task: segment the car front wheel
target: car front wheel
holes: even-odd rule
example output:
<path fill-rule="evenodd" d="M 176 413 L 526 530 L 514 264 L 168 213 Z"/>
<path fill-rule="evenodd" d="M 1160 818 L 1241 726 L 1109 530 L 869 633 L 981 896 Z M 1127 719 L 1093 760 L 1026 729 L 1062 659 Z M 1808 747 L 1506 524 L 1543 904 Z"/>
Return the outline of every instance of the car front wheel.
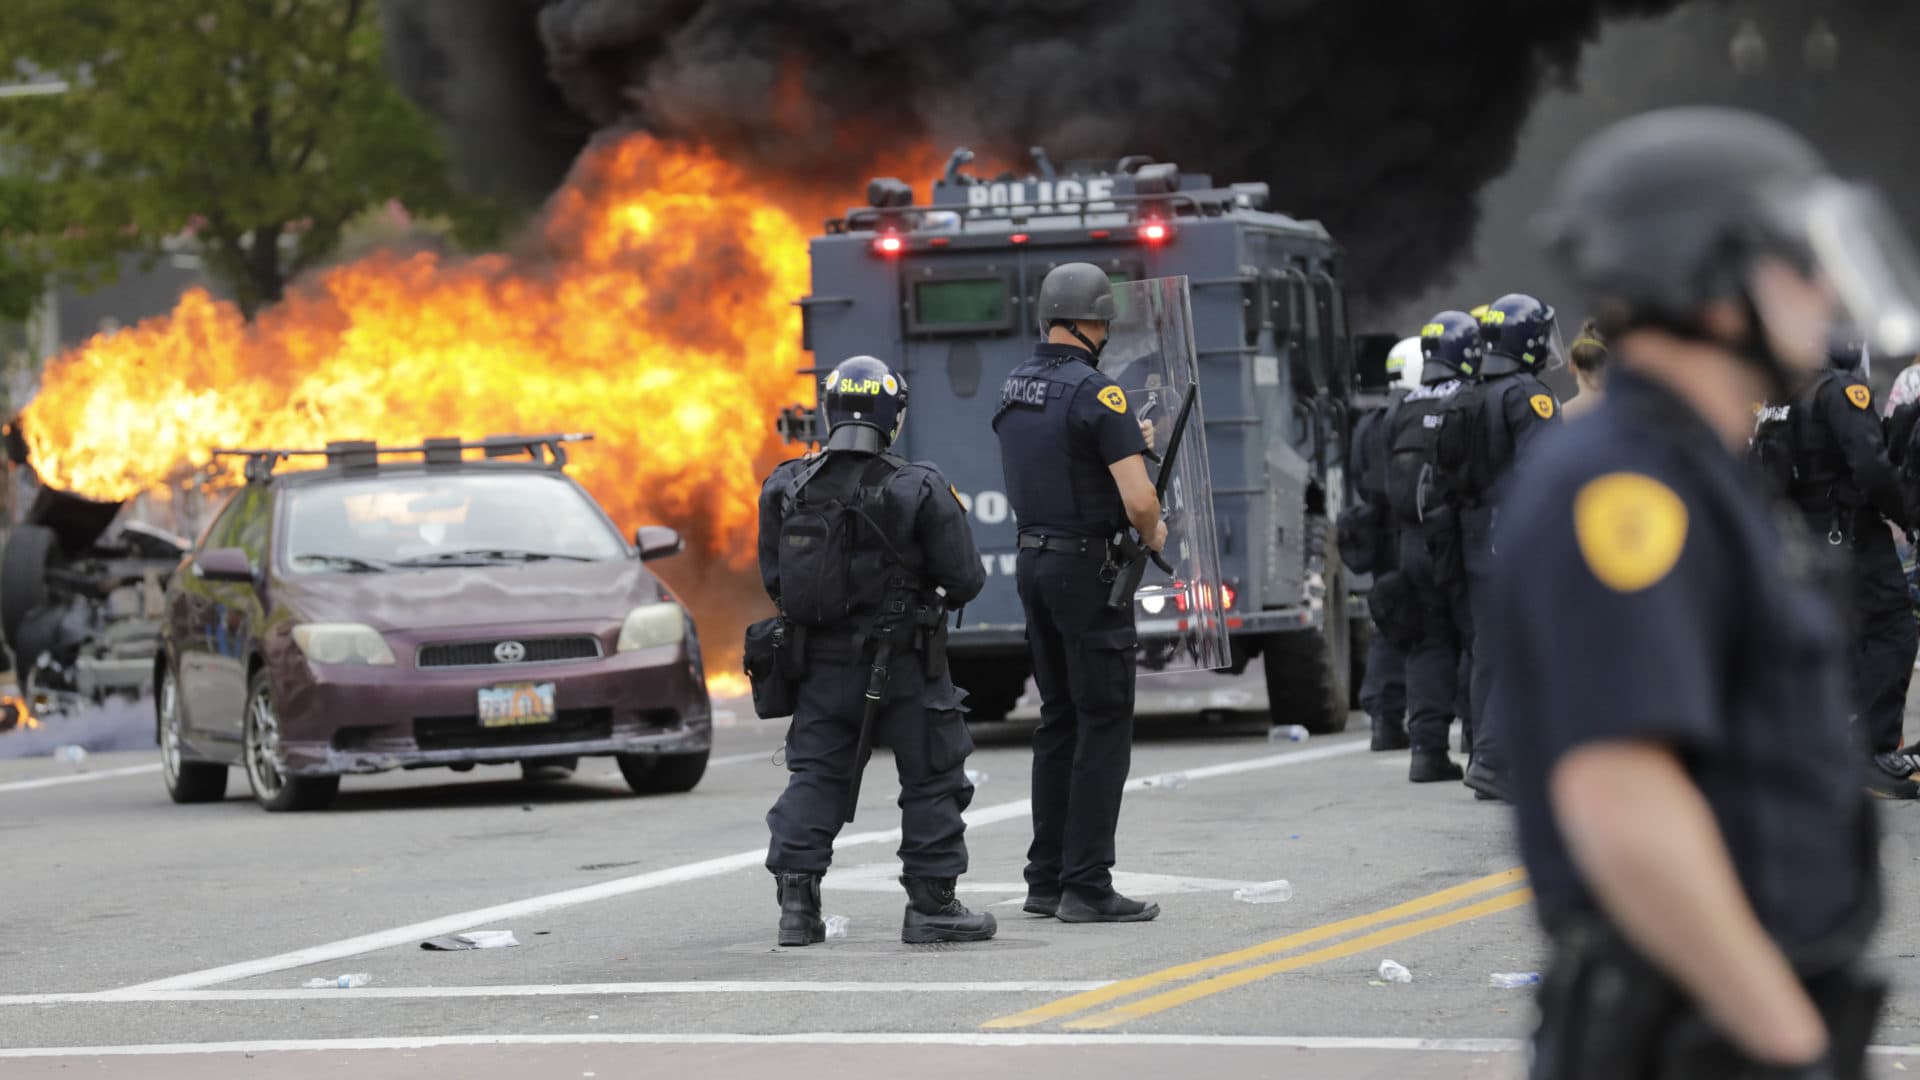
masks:
<path fill-rule="evenodd" d="M 710 750 L 702 750 L 691 754 L 629 754 L 615 755 L 619 768 L 630 787 L 637 794 L 665 794 L 690 792 L 701 780 L 707 767 Z"/>
<path fill-rule="evenodd" d="M 278 762 L 280 734 L 271 681 L 265 669 L 255 672 L 249 681 L 244 730 L 243 759 L 254 796 L 263 808 L 273 812 L 321 809 L 328 805 L 338 792 L 340 776 L 305 777 L 285 775 Z"/>
<path fill-rule="evenodd" d="M 220 801 L 225 797 L 229 768 L 225 765 L 186 760 L 182 731 L 183 720 L 177 683 L 170 669 L 163 666 L 157 691 L 158 733 L 166 788 L 173 802 L 184 804 Z"/>

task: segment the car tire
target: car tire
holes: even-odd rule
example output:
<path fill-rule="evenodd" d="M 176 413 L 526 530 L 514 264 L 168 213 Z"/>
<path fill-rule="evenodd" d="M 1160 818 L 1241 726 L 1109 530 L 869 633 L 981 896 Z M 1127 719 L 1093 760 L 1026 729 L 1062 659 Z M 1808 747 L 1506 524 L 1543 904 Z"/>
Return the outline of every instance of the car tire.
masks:
<path fill-rule="evenodd" d="M 243 721 L 243 764 L 256 801 L 269 812 L 303 811 L 322 809 L 330 803 L 337 793 L 340 782 L 339 775 L 314 777 L 288 776 L 281 770 L 278 760 L 278 725 L 271 679 L 264 668 L 255 672 L 249 680 L 245 715 Z"/>
<path fill-rule="evenodd" d="M 0 555 L 0 630 L 10 647 L 17 646 L 20 632 L 29 615 L 47 604 L 48 594 L 45 576 L 48 569 L 61 558 L 57 535 L 51 529 L 37 525 L 21 525 L 12 530 Z M 37 654 L 29 656 L 14 648 L 19 662 L 29 664 L 37 660 Z"/>
<path fill-rule="evenodd" d="M 177 804 L 216 802 L 224 799 L 228 782 L 229 766 L 222 764 L 186 760 L 182 729 L 184 720 L 180 706 L 177 683 L 169 666 L 163 665 L 155 696 L 157 736 L 161 751 L 164 781 L 170 798 Z"/>
<path fill-rule="evenodd" d="M 644 795 L 682 793 L 693 790 L 703 777 L 707 767 L 710 751 L 703 750 L 688 754 L 616 754 L 618 768 L 634 793 Z"/>
<path fill-rule="evenodd" d="M 955 685 L 967 692 L 966 704 L 968 720 L 972 722 L 1004 722 L 1015 708 L 1024 691 L 1030 672 L 1030 660 L 1023 656 L 974 657 L 949 660 L 950 675 Z"/>

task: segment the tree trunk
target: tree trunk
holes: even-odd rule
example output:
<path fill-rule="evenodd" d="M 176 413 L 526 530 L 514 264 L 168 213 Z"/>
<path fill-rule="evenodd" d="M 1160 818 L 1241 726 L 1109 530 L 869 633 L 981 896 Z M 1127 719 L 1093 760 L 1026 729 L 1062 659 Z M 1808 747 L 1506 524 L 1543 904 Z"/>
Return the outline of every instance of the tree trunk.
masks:
<path fill-rule="evenodd" d="M 249 247 L 245 254 L 244 277 L 236 283 L 236 300 L 246 318 L 251 321 L 262 308 L 278 302 L 283 298 L 285 282 L 280 260 L 279 243 L 282 225 L 256 227 L 249 235 Z"/>

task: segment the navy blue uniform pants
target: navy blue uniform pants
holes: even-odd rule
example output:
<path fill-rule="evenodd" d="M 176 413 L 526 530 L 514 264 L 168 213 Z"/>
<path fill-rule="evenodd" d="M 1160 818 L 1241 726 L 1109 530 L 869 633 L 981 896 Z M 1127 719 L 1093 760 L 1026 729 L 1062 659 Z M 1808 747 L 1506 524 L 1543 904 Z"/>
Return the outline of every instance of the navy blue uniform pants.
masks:
<path fill-rule="evenodd" d="M 1889 529 L 1877 520 L 1863 524 L 1853 543 L 1854 667 L 1859 724 L 1873 753 L 1893 752 L 1902 744 L 1905 705 L 1916 652 L 1920 645 L 1920 630 L 1916 629 L 1904 575 Z"/>
<path fill-rule="evenodd" d="M 1404 719 L 1407 709 L 1406 665 L 1407 659 L 1406 651 L 1388 640 L 1376 625 L 1370 637 L 1365 672 L 1360 693 L 1362 710 L 1372 719 L 1389 718 Z"/>
<path fill-rule="evenodd" d="M 1463 713 L 1464 663 L 1472 633 L 1463 584 L 1438 582 L 1424 539 L 1411 530 L 1401 534 L 1401 569 L 1412 586 L 1420 611 L 1420 639 L 1408 653 L 1406 667 L 1409 742 L 1413 751 L 1446 751 L 1449 728 L 1454 717 Z"/>
<path fill-rule="evenodd" d="M 1471 756 L 1496 773 L 1501 772 L 1505 764 L 1504 747 L 1511 718 L 1503 714 L 1493 692 L 1495 658 L 1490 650 L 1474 648 L 1474 641 L 1483 636 L 1476 629 L 1466 640 L 1467 696 Z M 1463 541 L 1470 599 L 1468 607 L 1471 612 L 1490 586 L 1494 556 L 1492 543 L 1493 511 L 1482 506 L 1463 513 Z"/>
<path fill-rule="evenodd" d="M 1017 578 L 1041 708 L 1041 722 L 1034 736 L 1032 795 L 1034 835 L 1024 875 L 1031 888 L 1052 893 L 1066 886 L 1097 892 L 1110 889 L 1118 817 L 1131 756 L 1137 636 L 1131 610 L 1114 611 L 1106 605 L 1111 585 L 1100 578 L 1101 560 L 1080 555 L 1029 549 L 1019 552 Z"/>
<path fill-rule="evenodd" d="M 870 663 L 810 661 L 801 683 L 796 711 L 785 742 L 789 784 L 766 816 L 771 838 L 767 863 L 769 870 L 824 874 L 831 863 L 833 841 L 842 827 L 856 756 Z M 893 658 L 885 701 L 876 720 L 874 743 L 891 748 L 899 778 L 902 839 L 898 853 L 906 875 L 950 879 L 965 874 L 968 864 L 962 815 L 975 791 L 965 776 L 965 762 L 973 746 L 962 711 L 927 709 L 922 661 L 916 654 Z"/>

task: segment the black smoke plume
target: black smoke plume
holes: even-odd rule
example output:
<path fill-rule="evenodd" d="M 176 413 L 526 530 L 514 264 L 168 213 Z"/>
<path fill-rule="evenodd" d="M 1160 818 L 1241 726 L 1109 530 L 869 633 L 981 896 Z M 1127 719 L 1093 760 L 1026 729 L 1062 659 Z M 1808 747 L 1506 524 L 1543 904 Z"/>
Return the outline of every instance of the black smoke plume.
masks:
<path fill-rule="evenodd" d="M 394 64 L 410 92 L 447 121 L 473 179 L 540 195 L 559 182 L 574 154 L 595 131 L 627 126 L 705 142 L 754 169 L 777 170 L 797 184 L 832 185 L 854 203 L 874 161 L 908 147 L 970 144 L 989 160 L 1024 161 L 1027 146 L 1045 145 L 1056 160 L 1147 153 L 1225 181 L 1266 180 L 1277 208 L 1323 221 L 1347 250 L 1348 275 L 1368 301 L 1393 302 L 1440 282 L 1474 238 L 1483 188 L 1513 164 L 1522 129 L 1543 89 L 1571 84 L 1583 47 L 1610 18 L 1666 14 L 1683 0 L 1505 0 L 1391 5 L 1360 0 L 530 0 L 387 0 Z M 1886 14 L 1903 6 L 1896 0 L 1824 0 L 1819 6 Z M 1695 4 L 1734 13 L 1761 0 Z M 1715 65 L 1727 66 L 1725 39 L 1710 48 Z"/>

